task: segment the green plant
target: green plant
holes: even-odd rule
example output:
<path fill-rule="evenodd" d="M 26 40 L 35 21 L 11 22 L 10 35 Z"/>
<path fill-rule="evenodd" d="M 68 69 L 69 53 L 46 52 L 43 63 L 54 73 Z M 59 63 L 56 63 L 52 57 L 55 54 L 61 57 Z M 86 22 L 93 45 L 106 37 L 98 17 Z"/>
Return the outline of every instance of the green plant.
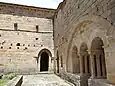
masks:
<path fill-rule="evenodd" d="M 4 86 L 8 81 L 9 80 L 1 79 L 0 80 L 0 86 Z"/>
<path fill-rule="evenodd" d="M 15 73 L 9 73 L 5 75 L 4 74 L 3 78 L 9 80 L 10 80 L 17 76 Z"/>

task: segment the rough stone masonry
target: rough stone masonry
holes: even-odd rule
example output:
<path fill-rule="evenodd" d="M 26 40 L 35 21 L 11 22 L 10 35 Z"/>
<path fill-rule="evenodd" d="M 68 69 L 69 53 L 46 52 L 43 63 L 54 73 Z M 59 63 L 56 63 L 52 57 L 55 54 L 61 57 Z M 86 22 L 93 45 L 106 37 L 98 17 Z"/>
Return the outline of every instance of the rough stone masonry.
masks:
<path fill-rule="evenodd" d="M 54 51 L 55 57 L 57 57 L 55 61 L 55 71 L 59 73 L 61 77 L 65 78 L 69 80 L 79 86 L 79 84 L 83 86 L 84 86 L 88 85 L 88 81 L 90 85 L 94 85 L 94 84 L 95 83 L 91 84 L 92 80 L 104 79 L 105 81 L 107 80 L 111 82 L 115 83 L 115 61 L 114 63 L 115 57 L 115 8 L 115 0 L 65 0 L 58 6 L 54 19 Z M 102 86 L 102 85 L 98 84 L 94 86 Z M 77 83 L 78 80 L 78 82 L 80 81 L 82 83 Z M 106 85 L 104 83 L 103 86 L 104 86 Z"/>
<path fill-rule="evenodd" d="M 15 72 L 19 74 L 34 74 L 38 72 L 40 72 L 39 59 L 40 56 L 38 56 L 41 50 L 46 50 L 51 52 L 52 56 L 52 57 L 50 57 L 49 67 L 49 71 L 53 71 L 53 61 L 50 60 L 53 59 L 53 49 L 54 49 L 53 44 L 53 24 L 52 19 L 54 15 L 55 11 L 56 10 L 44 8 L 40 8 L 28 6 L 16 5 L 17 4 L 0 3 L 0 72 L 8 73 L 9 72 Z M 49 55 L 49 52 L 48 53 Z"/>
<path fill-rule="evenodd" d="M 15 72 L 21 74 L 33 74 L 44 71 L 54 72 L 64 79 L 65 79 L 73 83 L 77 86 L 114 86 L 115 82 L 115 61 L 114 63 L 115 57 L 115 35 L 114 37 L 115 32 L 114 28 L 115 28 L 115 0 L 65 0 L 60 3 L 57 9 L 53 9 L 43 8 L 13 4 L 4 3 L 0 3 L 0 72 L 4 73 L 11 72 Z"/>

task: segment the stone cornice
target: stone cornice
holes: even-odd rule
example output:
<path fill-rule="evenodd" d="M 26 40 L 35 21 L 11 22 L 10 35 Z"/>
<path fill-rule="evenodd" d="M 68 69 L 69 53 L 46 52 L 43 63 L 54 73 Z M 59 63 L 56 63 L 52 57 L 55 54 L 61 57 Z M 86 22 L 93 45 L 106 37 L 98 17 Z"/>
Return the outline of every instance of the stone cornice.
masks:
<path fill-rule="evenodd" d="M 53 18 L 53 17 L 55 13 L 56 9 L 45 8 L 30 6 L 23 5 L 8 3 L 0 2 L 0 6 L 1 10 L 0 8 L 0 13 L 6 14 L 10 14 L 19 15 L 21 14 L 21 16 L 27 16 L 27 15 L 26 15 L 22 12 L 23 13 L 19 13 L 17 12 L 16 14 L 17 9 L 18 10 L 23 11 L 28 11 L 28 12 L 28 16 L 29 16 L 32 17 L 30 16 L 34 17 L 38 17 L 42 18 L 40 17 L 47 18 Z M 33 16 L 32 14 L 29 14 L 31 12 L 33 12 Z M 4 9 L 5 9 L 5 11 L 1 11 Z M 10 10 L 11 8 L 12 10 L 13 11 Z"/>

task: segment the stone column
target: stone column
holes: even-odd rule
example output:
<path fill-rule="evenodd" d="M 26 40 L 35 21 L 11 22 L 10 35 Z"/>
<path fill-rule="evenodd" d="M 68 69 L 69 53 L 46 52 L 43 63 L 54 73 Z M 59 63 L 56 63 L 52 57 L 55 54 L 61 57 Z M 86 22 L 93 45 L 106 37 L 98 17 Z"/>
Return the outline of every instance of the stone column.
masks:
<path fill-rule="evenodd" d="M 85 73 L 88 74 L 88 55 L 85 55 Z"/>
<path fill-rule="evenodd" d="M 101 74 L 101 68 L 100 57 L 101 59 L 100 54 L 98 54 L 96 55 L 96 59 L 97 71 L 97 77 L 100 78 Z"/>
<path fill-rule="evenodd" d="M 106 76 L 106 69 L 105 58 L 104 54 L 101 54 L 101 58 L 102 66 L 102 74 L 105 78 Z"/>
<path fill-rule="evenodd" d="M 91 65 L 90 63 L 91 67 L 91 78 L 95 78 L 95 68 L 94 59 L 94 55 L 90 55 L 90 58 L 91 62 L 90 60 Z"/>
<path fill-rule="evenodd" d="M 80 54 L 80 74 L 83 75 L 83 58 Z"/>

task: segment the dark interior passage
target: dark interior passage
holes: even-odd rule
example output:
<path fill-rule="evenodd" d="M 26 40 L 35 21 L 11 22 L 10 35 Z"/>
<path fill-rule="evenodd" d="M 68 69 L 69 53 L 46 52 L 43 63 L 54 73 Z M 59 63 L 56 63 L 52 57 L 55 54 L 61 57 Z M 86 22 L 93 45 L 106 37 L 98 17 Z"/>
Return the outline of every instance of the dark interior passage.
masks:
<path fill-rule="evenodd" d="M 40 71 L 48 71 L 49 61 L 49 57 L 47 53 L 45 52 L 44 51 L 41 55 L 40 66 Z"/>
<path fill-rule="evenodd" d="M 57 50 L 57 73 L 59 73 L 59 55 Z"/>

